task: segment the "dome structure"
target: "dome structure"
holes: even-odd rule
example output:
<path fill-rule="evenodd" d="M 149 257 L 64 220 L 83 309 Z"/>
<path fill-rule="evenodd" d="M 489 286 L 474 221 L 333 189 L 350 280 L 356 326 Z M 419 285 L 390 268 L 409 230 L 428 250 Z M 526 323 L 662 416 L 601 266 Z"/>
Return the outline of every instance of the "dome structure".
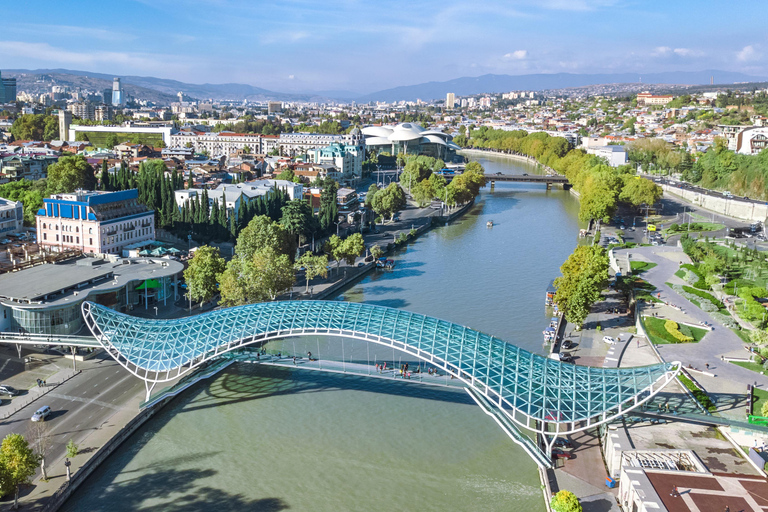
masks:
<path fill-rule="evenodd" d="M 387 152 L 393 155 L 401 153 L 412 155 L 423 155 L 450 161 L 455 157 L 455 152 L 461 148 L 454 143 L 450 135 L 437 130 L 425 130 L 420 124 L 409 122 L 394 125 L 376 126 L 370 126 L 362 129 L 362 133 L 366 140 L 366 145 L 369 149 L 381 152 Z"/>

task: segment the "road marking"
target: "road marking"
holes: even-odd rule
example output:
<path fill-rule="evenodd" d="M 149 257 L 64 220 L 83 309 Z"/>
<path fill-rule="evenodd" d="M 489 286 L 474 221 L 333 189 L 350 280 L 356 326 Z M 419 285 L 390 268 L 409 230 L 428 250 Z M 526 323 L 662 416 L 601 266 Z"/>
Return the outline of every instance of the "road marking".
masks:
<path fill-rule="evenodd" d="M 81 402 L 89 405 L 92 404 L 98 405 L 102 407 L 110 408 L 116 410 L 120 410 L 121 408 L 111 404 L 94 399 L 87 399 L 69 395 L 65 395 L 51 392 L 46 395 L 48 396 L 63 399 L 71 401 Z"/>

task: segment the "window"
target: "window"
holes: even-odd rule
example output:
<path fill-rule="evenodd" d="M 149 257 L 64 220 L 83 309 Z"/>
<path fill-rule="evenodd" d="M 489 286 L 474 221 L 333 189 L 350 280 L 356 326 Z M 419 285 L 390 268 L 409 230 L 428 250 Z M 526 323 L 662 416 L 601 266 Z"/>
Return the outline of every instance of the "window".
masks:
<path fill-rule="evenodd" d="M 47 240 L 47 233 L 43 233 L 43 240 Z"/>
<path fill-rule="evenodd" d="M 79 237 L 80 236 L 76 237 L 76 243 L 79 244 Z"/>
<path fill-rule="evenodd" d="M 46 223 L 43 223 L 42 226 L 43 229 L 46 229 Z"/>
<path fill-rule="evenodd" d="M 93 228 L 91 228 L 93 227 L 89 228 L 89 234 L 93 234 Z"/>
<path fill-rule="evenodd" d="M 79 227 L 76 226 L 75 231 L 77 233 L 79 233 Z"/>
<path fill-rule="evenodd" d="M 56 238 L 57 243 L 59 240 L 59 236 L 57 233 Z"/>
<path fill-rule="evenodd" d="M 91 238 L 89 238 L 89 245 L 91 245 L 92 247 L 93 243 L 93 239 Z"/>

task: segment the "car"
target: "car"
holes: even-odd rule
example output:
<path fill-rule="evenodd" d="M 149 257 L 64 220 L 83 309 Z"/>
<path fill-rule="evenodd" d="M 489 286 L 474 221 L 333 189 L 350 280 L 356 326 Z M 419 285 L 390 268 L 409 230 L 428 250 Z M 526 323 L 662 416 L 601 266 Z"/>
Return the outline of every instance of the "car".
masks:
<path fill-rule="evenodd" d="M 565 362 L 570 363 L 574 361 L 573 357 L 570 353 L 566 352 L 561 352 L 559 355 L 559 359 L 561 362 Z"/>
<path fill-rule="evenodd" d="M 498 175 L 502 175 L 504 173 L 501 172 L 497 172 L 494 174 Z"/>
<path fill-rule="evenodd" d="M 0 394 L 4 394 L 12 396 L 16 396 L 16 395 L 20 394 L 20 391 L 10 386 L 6 385 L 1 385 L 0 383 Z"/>
<path fill-rule="evenodd" d="M 555 459 L 574 459 L 575 455 L 571 453 L 563 451 L 564 450 L 558 449 L 553 449 L 552 452 L 552 458 Z"/>
<path fill-rule="evenodd" d="M 617 343 L 616 339 L 610 336 L 607 336 L 607 335 L 603 337 L 603 342 L 610 344 L 614 344 Z"/>
<path fill-rule="evenodd" d="M 565 350 L 571 349 L 574 347 L 574 343 L 572 341 L 568 340 L 564 340 L 561 345 L 563 349 L 567 349 Z"/>
<path fill-rule="evenodd" d="M 10 244 L 12 241 L 9 239 L 6 238 L 2 240 L 1 239 L 0 243 L 5 244 Z"/>
<path fill-rule="evenodd" d="M 35 422 L 44 421 L 50 414 L 52 412 L 50 406 L 43 406 L 38 409 L 33 415 L 31 421 Z"/>
<path fill-rule="evenodd" d="M 566 448 L 570 449 L 574 447 L 573 446 L 571 442 L 567 439 L 565 438 L 560 437 L 556 438 L 554 442 L 554 446 L 560 448 Z"/>
<path fill-rule="evenodd" d="M 522 176 L 528 176 L 528 173 L 523 173 Z"/>

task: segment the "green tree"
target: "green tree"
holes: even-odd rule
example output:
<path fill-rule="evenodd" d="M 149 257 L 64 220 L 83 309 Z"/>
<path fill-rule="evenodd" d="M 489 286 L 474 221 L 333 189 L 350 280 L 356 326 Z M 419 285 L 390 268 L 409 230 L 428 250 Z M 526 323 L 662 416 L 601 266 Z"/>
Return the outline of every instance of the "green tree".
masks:
<path fill-rule="evenodd" d="M 287 232 L 296 237 L 298 242 L 301 243 L 301 237 L 308 235 L 312 231 L 314 216 L 311 208 L 307 202 L 301 199 L 296 199 L 288 202 L 282 209 L 282 216 L 280 221 Z"/>
<path fill-rule="evenodd" d="M 68 458 L 72 458 L 76 457 L 79 453 L 79 446 L 75 443 L 73 439 L 70 439 L 67 444 L 66 447 L 66 457 Z"/>
<path fill-rule="evenodd" d="M 297 270 L 303 268 L 305 273 L 306 283 L 305 293 L 308 293 L 309 289 L 309 284 L 311 280 L 317 277 L 321 277 L 326 278 L 328 273 L 327 269 L 328 265 L 328 259 L 326 255 L 316 256 L 309 252 L 305 252 L 296 262 L 294 266 Z"/>
<path fill-rule="evenodd" d="M 293 181 L 297 177 L 296 176 L 293 170 L 289 169 L 286 169 L 280 173 L 276 178 L 278 180 Z"/>
<path fill-rule="evenodd" d="M 107 137 L 106 146 L 107 148 L 112 149 L 117 145 L 119 145 L 119 140 L 116 133 L 112 133 Z"/>
<path fill-rule="evenodd" d="M 47 195 L 66 192 L 73 192 L 77 189 L 95 190 L 96 180 L 93 168 L 89 165 L 84 156 L 80 155 L 74 155 L 72 156 L 63 156 L 55 163 L 48 167 L 47 187 L 46 191 Z"/>
<path fill-rule="evenodd" d="M 383 217 L 392 219 L 393 214 L 403 209 L 406 205 L 406 201 L 405 192 L 398 184 L 393 182 L 384 189 L 376 192 L 372 204 L 374 211 Z"/>
<path fill-rule="evenodd" d="M 265 215 L 258 215 L 251 220 L 245 228 L 241 230 L 236 242 L 235 251 L 237 257 L 248 259 L 252 258 L 253 254 L 260 248 L 268 247 L 277 253 L 282 254 L 292 254 L 295 246 L 293 245 L 291 236 L 280 223 L 275 222 Z"/>
<path fill-rule="evenodd" d="M 218 277 L 226 270 L 226 262 L 220 255 L 218 248 L 212 247 L 206 245 L 197 249 L 193 257 L 189 262 L 189 266 L 184 272 L 184 276 L 191 299 L 203 303 L 212 299 L 218 292 L 217 287 Z"/>
<path fill-rule="evenodd" d="M 596 246 L 578 246 L 560 268 L 562 276 L 557 278 L 554 283 L 557 290 L 554 300 L 569 322 L 581 326 L 589 313 L 591 307 L 600 297 L 608 278 L 608 269 L 609 265 L 607 253 L 603 248 Z"/>
<path fill-rule="evenodd" d="M 379 245 L 375 245 L 370 248 L 370 253 L 374 260 L 376 260 L 382 256 L 383 252 L 380 246 Z"/>
<path fill-rule="evenodd" d="M 39 456 L 31 449 L 26 439 L 21 434 L 9 434 L 4 438 L 0 447 L 0 466 L 3 470 L 0 482 L 4 494 L 15 491 L 14 505 L 14 509 L 18 509 L 18 498 L 19 486 L 28 483 L 30 479 L 35 473 L 40 460 Z"/>
<path fill-rule="evenodd" d="M 469 162 L 463 173 L 453 178 L 446 188 L 449 192 L 452 202 L 445 201 L 449 204 L 464 204 L 472 200 L 479 194 L 479 190 L 486 184 L 483 167 L 477 162 Z"/>
<path fill-rule="evenodd" d="M 225 306 L 234 306 L 269 300 L 274 300 L 276 296 L 290 289 L 295 280 L 295 272 L 288 255 L 276 253 L 271 247 L 264 247 L 255 251 L 250 259 L 236 256 L 227 264 L 226 270 L 220 275 L 220 282 L 221 304 Z"/>
<path fill-rule="evenodd" d="M 365 205 L 370 208 L 372 208 L 373 202 L 375 196 L 379 190 L 378 186 L 374 183 L 369 186 L 366 196 L 365 201 Z"/>
<path fill-rule="evenodd" d="M 365 250 L 365 245 L 363 237 L 360 233 L 355 233 L 344 239 L 341 245 L 342 250 L 340 254 L 341 258 L 349 265 L 354 265 L 355 261 L 358 256 L 362 255 Z"/>
<path fill-rule="evenodd" d="M 643 204 L 651 206 L 655 204 L 663 195 L 663 189 L 658 185 L 647 179 L 636 176 L 627 176 L 624 183 L 622 190 L 619 196 L 619 200 L 626 202 L 634 206 L 639 206 Z"/>
<path fill-rule="evenodd" d="M 577 497 L 572 492 L 565 490 L 561 490 L 553 496 L 550 505 L 553 511 L 554 512 L 582 512 L 582 507 Z"/>

